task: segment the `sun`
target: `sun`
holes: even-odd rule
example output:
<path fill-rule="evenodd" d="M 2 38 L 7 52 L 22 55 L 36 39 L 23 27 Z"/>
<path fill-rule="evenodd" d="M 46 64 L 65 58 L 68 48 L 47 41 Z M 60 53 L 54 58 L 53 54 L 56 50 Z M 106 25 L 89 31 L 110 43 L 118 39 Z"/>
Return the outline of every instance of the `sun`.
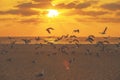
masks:
<path fill-rule="evenodd" d="M 48 13 L 47 16 L 51 18 L 58 16 L 59 14 L 58 10 L 51 9 L 47 11 L 49 12 Z"/>

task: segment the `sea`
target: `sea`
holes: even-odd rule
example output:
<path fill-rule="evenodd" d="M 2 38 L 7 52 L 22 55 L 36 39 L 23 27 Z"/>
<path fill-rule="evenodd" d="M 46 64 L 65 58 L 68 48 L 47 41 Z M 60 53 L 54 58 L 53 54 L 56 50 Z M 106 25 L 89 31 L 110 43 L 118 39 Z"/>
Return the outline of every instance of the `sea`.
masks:
<path fill-rule="evenodd" d="M 25 41 L 23 40 L 29 40 L 30 41 L 29 44 L 39 44 L 39 43 L 43 44 L 47 44 L 49 41 L 49 43 L 58 44 L 72 44 L 76 43 L 81 44 L 95 44 L 100 41 L 104 42 L 108 42 L 104 44 L 116 44 L 120 43 L 120 37 L 95 37 L 93 42 L 92 40 L 92 43 L 88 41 L 87 42 L 87 37 L 83 37 L 71 38 L 67 37 L 69 38 L 64 38 L 60 40 L 56 41 L 55 40 L 60 37 L 53 37 L 49 36 L 47 37 L 0 37 L 0 44 L 9 44 L 13 43 L 18 44 L 25 44 Z"/>

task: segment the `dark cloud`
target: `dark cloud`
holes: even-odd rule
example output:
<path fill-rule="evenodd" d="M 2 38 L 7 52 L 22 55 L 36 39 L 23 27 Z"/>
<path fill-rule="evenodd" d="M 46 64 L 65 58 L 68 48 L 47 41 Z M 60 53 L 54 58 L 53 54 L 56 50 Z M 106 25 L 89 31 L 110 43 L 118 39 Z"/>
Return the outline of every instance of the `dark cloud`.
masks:
<path fill-rule="evenodd" d="M 19 4 L 14 7 L 17 9 L 13 9 L 6 11 L 0 11 L 0 14 L 4 14 L 2 15 L 7 14 L 18 15 L 27 16 L 36 15 L 40 14 L 40 11 L 33 10 L 32 8 L 36 8 L 41 9 L 52 7 L 51 0 L 33 0 L 34 2 L 38 2 L 36 3 L 31 3 L 33 2 Z M 42 12 L 41 14 L 43 14 Z"/>
<path fill-rule="evenodd" d="M 37 3 L 31 3 L 33 2 L 19 4 L 14 7 L 17 9 L 14 9 L 6 11 L 0 11 L 0 14 L 9 14 L 16 15 L 29 16 L 33 15 L 44 14 L 39 12 L 41 11 L 36 11 L 31 8 L 35 8 L 40 9 L 52 8 L 56 8 L 56 7 L 61 9 L 62 8 L 72 9 L 73 8 L 77 9 L 81 9 L 89 7 L 94 3 L 98 2 L 96 1 L 87 1 L 82 3 L 78 3 L 72 2 L 68 4 L 66 4 L 62 3 L 55 6 L 52 6 L 51 1 L 53 0 L 32 0 Z M 86 12 L 85 14 L 87 15 Z"/>
<path fill-rule="evenodd" d="M 25 16 L 38 15 L 39 13 L 40 12 L 30 9 L 23 9 L 19 8 L 21 9 L 14 9 L 6 11 L 0 11 L 0 14 L 6 14 L 19 15 Z"/>
<path fill-rule="evenodd" d="M 17 20 L 17 18 L 0 18 L 0 21 L 5 21 L 10 20 L 14 21 L 12 20 Z"/>
<path fill-rule="evenodd" d="M 62 3 L 55 6 L 56 7 L 62 9 L 68 8 L 67 9 L 75 8 L 76 4 L 74 3 L 64 4 L 66 3 Z"/>
<path fill-rule="evenodd" d="M 32 8 L 33 7 L 33 3 L 29 2 L 30 3 L 25 3 L 19 4 L 16 6 L 14 6 L 20 9 L 21 8 Z"/>
<path fill-rule="evenodd" d="M 114 23 L 120 23 L 120 18 L 101 18 L 97 20 L 100 22 L 102 22 L 111 23 L 109 22 Z"/>
<path fill-rule="evenodd" d="M 91 16 L 96 17 L 97 16 L 101 16 L 107 14 L 109 14 L 109 12 L 105 11 L 86 11 L 80 10 L 76 9 L 78 10 L 74 10 L 66 14 L 67 15 L 69 16 L 74 15 L 78 15 Z"/>
<path fill-rule="evenodd" d="M 75 8 L 79 9 L 83 8 L 87 8 L 99 2 L 97 1 L 89 1 L 87 2 L 81 3 L 77 5 L 76 6 Z"/>
<path fill-rule="evenodd" d="M 118 16 L 120 16 L 120 12 L 119 12 L 115 14 Z"/>
<path fill-rule="evenodd" d="M 104 15 L 109 13 L 105 11 L 82 11 L 82 13 L 78 13 L 82 15 L 93 16 L 99 16 Z"/>
<path fill-rule="evenodd" d="M 97 22 L 110 23 L 120 23 L 120 18 L 85 18 L 83 19 L 77 18 L 75 19 L 79 22 Z"/>
<path fill-rule="evenodd" d="M 46 22 L 42 19 L 35 18 L 31 18 L 29 19 L 24 19 L 17 22 L 22 23 L 28 23 L 26 24 L 30 23 L 34 23 L 38 24 L 36 23 Z"/>
<path fill-rule="evenodd" d="M 26 3 L 20 4 L 15 7 L 19 8 L 23 8 L 21 9 L 26 8 L 40 8 L 41 9 L 51 7 L 53 5 L 50 3 L 34 3 L 34 4 L 30 2 L 31 3 Z"/>
<path fill-rule="evenodd" d="M 80 9 L 87 8 L 98 2 L 99 1 L 85 1 L 87 2 L 79 3 L 72 2 L 68 4 L 62 3 L 55 6 L 58 8 L 63 8 L 72 9 L 70 8 Z"/>
<path fill-rule="evenodd" d="M 32 1 L 38 2 L 42 2 L 51 3 L 52 0 L 34 0 Z"/>
<path fill-rule="evenodd" d="M 13 9 L 6 11 L 0 11 L 0 14 L 4 14 L 2 15 L 7 14 L 18 15 L 27 16 L 36 15 L 40 14 L 40 11 L 36 11 L 31 8 L 37 8 L 41 9 L 45 8 L 49 6 L 51 6 L 51 4 L 47 3 L 39 3 L 35 4 L 31 3 L 21 3 L 23 4 L 19 4 L 16 6 L 14 7 L 18 9 Z"/>
<path fill-rule="evenodd" d="M 115 11 L 116 10 L 120 10 L 120 2 L 115 2 L 117 3 L 110 3 L 101 5 L 101 8 L 110 10 Z"/>

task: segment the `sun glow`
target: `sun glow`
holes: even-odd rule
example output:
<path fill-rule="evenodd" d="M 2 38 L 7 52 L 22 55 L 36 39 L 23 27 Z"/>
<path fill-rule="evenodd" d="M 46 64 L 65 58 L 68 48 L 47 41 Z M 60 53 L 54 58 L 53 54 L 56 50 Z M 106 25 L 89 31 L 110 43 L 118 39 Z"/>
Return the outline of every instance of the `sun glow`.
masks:
<path fill-rule="evenodd" d="M 47 16 L 51 18 L 58 16 L 59 14 L 58 10 L 51 9 L 47 11 L 49 12 L 48 13 Z"/>

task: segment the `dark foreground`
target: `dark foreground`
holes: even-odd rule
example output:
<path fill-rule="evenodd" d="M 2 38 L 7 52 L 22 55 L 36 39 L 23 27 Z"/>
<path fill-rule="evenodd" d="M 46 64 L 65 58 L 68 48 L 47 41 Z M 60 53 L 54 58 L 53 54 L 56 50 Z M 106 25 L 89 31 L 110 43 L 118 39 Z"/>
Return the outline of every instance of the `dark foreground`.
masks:
<path fill-rule="evenodd" d="M 99 46 L 93 45 L 89 45 L 85 44 L 81 45 L 51 45 L 53 44 L 48 45 L 36 44 L 38 45 L 33 44 L 29 45 L 22 45 L 24 44 L 19 45 L 15 45 L 1 44 L 0 47 L 0 80 L 120 80 L 120 46 L 112 45 L 97 45 Z"/>

